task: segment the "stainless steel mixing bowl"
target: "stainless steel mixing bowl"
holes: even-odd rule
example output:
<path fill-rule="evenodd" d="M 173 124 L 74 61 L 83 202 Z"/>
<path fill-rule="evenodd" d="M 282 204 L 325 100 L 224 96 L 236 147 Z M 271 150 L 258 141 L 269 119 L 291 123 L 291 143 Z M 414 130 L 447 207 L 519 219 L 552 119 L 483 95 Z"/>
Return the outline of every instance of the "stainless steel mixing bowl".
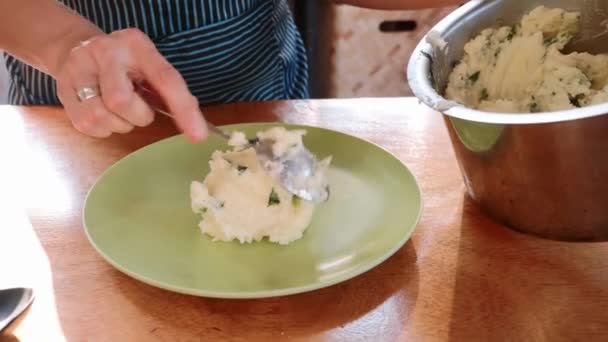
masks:
<path fill-rule="evenodd" d="M 608 115 L 608 104 L 557 112 L 513 114 L 483 112 L 467 108 L 442 97 L 452 65 L 462 57 L 464 44 L 484 28 L 513 24 L 521 20 L 522 16 L 537 6 L 542 5 L 580 11 L 583 23 L 582 36 L 589 35 L 602 29 L 600 22 L 608 18 L 608 0 L 489 0 L 483 1 L 475 0 L 459 8 L 435 26 L 416 48 L 409 62 L 407 70 L 408 80 L 415 95 L 426 105 L 442 113 L 469 195 L 489 216 L 513 229 L 551 239 L 574 241 L 608 241 Z M 448 42 L 447 49 L 429 41 L 436 41 L 437 36 Z"/>

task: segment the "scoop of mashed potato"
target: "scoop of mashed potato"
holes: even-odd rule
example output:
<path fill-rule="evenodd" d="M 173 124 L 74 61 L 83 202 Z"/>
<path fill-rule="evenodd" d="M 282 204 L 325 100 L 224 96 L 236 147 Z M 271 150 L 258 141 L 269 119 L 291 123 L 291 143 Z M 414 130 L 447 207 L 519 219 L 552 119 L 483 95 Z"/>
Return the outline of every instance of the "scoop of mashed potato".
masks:
<path fill-rule="evenodd" d="M 486 29 L 465 45 L 463 58 L 454 69 L 450 75 L 445 95 L 449 99 L 459 102 L 471 108 L 496 112 L 544 112 L 571 109 L 604 102 L 608 99 L 608 55 L 591 55 L 587 53 L 573 53 L 566 56 L 560 52 L 579 30 L 580 13 L 569 12 L 562 9 L 540 6 L 524 16 L 518 25 Z"/>
<path fill-rule="evenodd" d="M 229 142 L 231 149 L 227 151 L 215 151 L 209 163 L 210 169 L 203 182 L 193 181 L 190 189 L 192 210 L 202 216 L 199 226 L 203 234 L 208 234 L 215 241 L 230 241 L 237 240 L 241 243 L 249 243 L 267 238 L 274 243 L 287 244 L 301 238 L 312 220 L 316 205 L 301 199 L 285 190 L 272 174 L 261 163 L 273 163 L 273 160 L 260 160 L 254 148 L 248 145 L 248 141 L 242 132 L 234 132 Z M 258 139 L 272 142 L 273 155 L 280 157 L 303 148 L 302 137 L 306 131 L 299 130 L 289 131 L 282 127 L 274 127 L 257 134 Z M 318 163 L 317 175 L 327 183 L 326 171 L 329 166 L 330 157 Z M 280 168 L 279 162 L 274 168 Z"/>

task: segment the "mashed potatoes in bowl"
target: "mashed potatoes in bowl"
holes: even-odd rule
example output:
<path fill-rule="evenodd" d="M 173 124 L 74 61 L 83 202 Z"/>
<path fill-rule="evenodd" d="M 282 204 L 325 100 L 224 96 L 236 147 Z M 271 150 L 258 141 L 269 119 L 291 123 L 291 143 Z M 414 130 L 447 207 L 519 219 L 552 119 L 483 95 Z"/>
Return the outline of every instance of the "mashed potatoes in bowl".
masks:
<path fill-rule="evenodd" d="M 445 97 L 471 108 L 488 112 L 509 113 L 529 113 L 559 111 L 608 102 L 608 55 L 593 55 L 586 53 L 563 54 L 561 50 L 573 39 L 580 27 L 580 13 L 557 8 L 539 6 L 523 16 L 519 24 L 485 29 L 464 45 L 464 54 L 449 76 Z"/>
<path fill-rule="evenodd" d="M 254 148 L 248 144 L 247 140 L 242 132 L 234 132 L 229 142 L 230 148 L 225 151 L 214 151 L 209 162 L 210 170 L 202 182 L 196 180 L 191 183 L 190 190 L 192 211 L 202 217 L 199 225 L 201 232 L 210 236 L 215 241 L 238 241 L 242 243 L 249 243 L 267 238 L 271 243 L 288 244 L 301 238 L 311 222 L 317 205 L 302 199 L 288 192 L 262 164 L 270 161 L 260 159 Z M 306 132 L 302 130 L 287 130 L 282 127 L 274 127 L 257 133 L 257 138 L 263 141 L 271 141 L 274 156 L 282 156 L 303 147 L 302 137 Z M 328 157 L 318 163 L 315 178 L 327 185 L 326 172 L 332 159 Z"/>

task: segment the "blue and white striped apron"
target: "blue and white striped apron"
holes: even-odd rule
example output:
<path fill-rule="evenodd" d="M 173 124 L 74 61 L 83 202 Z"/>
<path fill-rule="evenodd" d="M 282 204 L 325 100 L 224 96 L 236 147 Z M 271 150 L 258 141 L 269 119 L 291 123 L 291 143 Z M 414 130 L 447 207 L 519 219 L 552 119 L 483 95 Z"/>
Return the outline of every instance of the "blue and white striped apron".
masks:
<path fill-rule="evenodd" d="M 149 36 L 163 55 L 184 77 L 192 93 L 203 104 L 279 99 L 308 98 L 306 53 L 286 0 L 61 0 L 64 4 L 73 9 L 108 33 L 117 30 L 136 26 Z M 60 104 L 56 94 L 56 85 L 54 79 L 9 55 L 5 55 L 6 66 L 10 75 L 9 102 L 16 105 Z"/>

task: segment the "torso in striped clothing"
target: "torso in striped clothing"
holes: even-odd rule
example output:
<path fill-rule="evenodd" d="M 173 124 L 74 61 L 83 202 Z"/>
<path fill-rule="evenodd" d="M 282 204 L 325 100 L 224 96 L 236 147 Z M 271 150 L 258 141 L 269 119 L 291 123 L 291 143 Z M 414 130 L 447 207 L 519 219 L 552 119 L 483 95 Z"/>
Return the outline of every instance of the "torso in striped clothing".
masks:
<path fill-rule="evenodd" d="M 308 97 L 306 53 L 287 4 L 284 0 L 60 0 L 66 5 L 96 24 L 106 32 L 132 27 L 137 27 L 151 37 L 158 49 L 183 75 L 191 91 L 202 104 L 279 99 L 303 98 Z M 11 77 L 9 92 L 9 103 L 20 105 L 49 104 L 59 104 L 54 79 L 9 55 L 5 55 L 7 68 Z"/>

